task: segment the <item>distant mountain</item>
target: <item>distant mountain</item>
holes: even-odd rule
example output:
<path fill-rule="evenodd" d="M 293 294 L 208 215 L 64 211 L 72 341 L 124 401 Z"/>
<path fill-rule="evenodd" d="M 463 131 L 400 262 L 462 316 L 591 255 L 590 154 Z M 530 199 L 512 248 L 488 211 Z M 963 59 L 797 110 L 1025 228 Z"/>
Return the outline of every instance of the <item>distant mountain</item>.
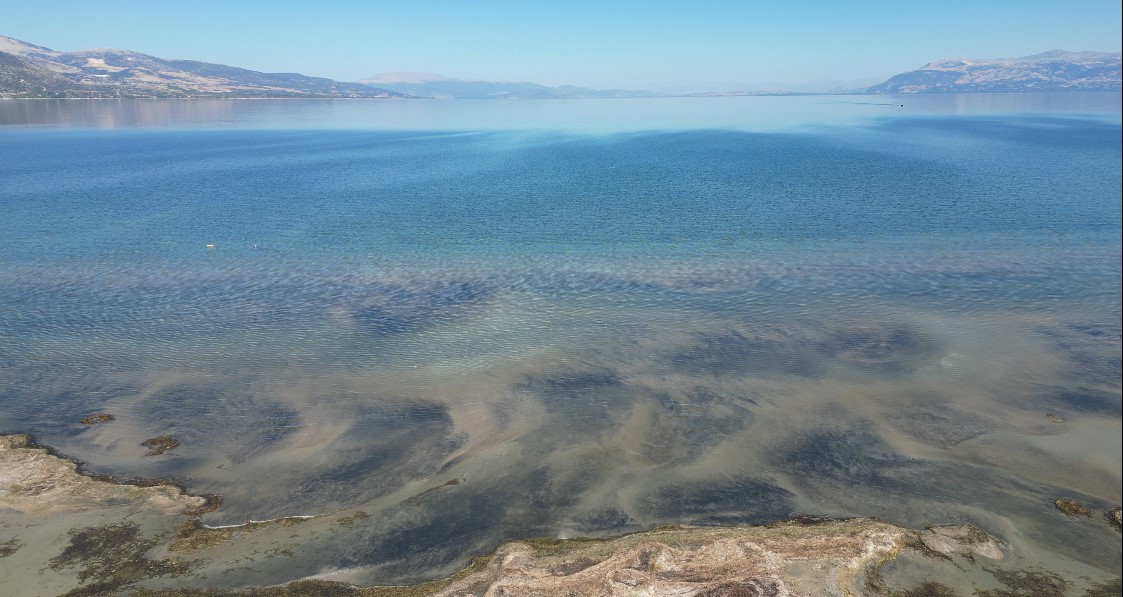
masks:
<path fill-rule="evenodd" d="M 266 73 L 217 64 L 186 60 L 168 60 L 126 50 L 102 49 L 63 53 L 0 35 L 0 97 L 328 97 L 373 98 L 406 97 L 400 93 L 358 83 L 347 83 L 292 73 Z"/>
<path fill-rule="evenodd" d="M 983 92 L 1003 93 L 1014 92 L 1101 91 L 1120 91 L 1123 86 L 1121 75 L 1121 53 L 1071 52 L 1055 50 L 1031 56 L 1009 59 L 949 59 L 931 63 L 918 70 L 902 73 L 868 89 L 867 93 L 960 93 Z"/>
<path fill-rule="evenodd" d="M 360 81 L 364 83 L 374 85 L 412 96 L 446 99 L 549 99 L 572 98 L 620 98 L 653 97 L 658 94 L 640 90 L 599 90 L 568 85 L 552 87 L 530 82 L 501 82 L 454 79 L 432 73 L 396 72 L 378 74 Z"/>

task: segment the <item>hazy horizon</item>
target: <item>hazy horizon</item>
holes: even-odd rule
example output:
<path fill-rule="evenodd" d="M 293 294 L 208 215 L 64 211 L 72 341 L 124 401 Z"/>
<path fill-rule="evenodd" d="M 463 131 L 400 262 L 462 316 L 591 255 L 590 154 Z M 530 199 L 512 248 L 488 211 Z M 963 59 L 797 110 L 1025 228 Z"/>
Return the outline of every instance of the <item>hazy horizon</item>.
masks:
<path fill-rule="evenodd" d="M 1120 4 L 1098 0 L 1074 8 L 1043 2 L 942 3 L 938 12 L 927 6 L 878 1 L 856 6 L 815 1 L 789 6 L 712 2 L 693 4 L 620 2 L 608 7 L 586 2 L 544 7 L 501 2 L 482 7 L 445 2 L 418 7 L 339 2 L 310 11 L 299 2 L 282 2 L 265 11 L 251 6 L 207 1 L 194 4 L 191 12 L 131 1 L 115 3 L 112 8 L 67 0 L 53 4 L 50 19 L 32 4 L 8 7 L 3 35 L 63 52 L 112 47 L 167 58 L 221 63 L 264 72 L 292 72 L 352 82 L 385 72 L 430 72 L 457 79 L 534 82 L 549 85 L 645 89 L 661 92 L 763 90 L 781 87 L 810 89 L 808 85 L 882 80 L 946 57 L 1013 58 L 1055 49 L 1114 52 L 1121 48 Z"/>

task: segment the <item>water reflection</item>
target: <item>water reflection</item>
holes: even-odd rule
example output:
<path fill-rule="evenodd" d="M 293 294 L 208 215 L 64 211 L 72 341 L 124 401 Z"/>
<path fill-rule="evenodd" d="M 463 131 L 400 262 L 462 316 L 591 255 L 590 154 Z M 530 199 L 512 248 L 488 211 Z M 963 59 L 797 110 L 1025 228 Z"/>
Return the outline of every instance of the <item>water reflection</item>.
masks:
<path fill-rule="evenodd" d="M 545 130 L 591 133 L 662 130 L 730 129 L 745 130 L 783 130 L 812 125 L 843 125 L 877 118 L 926 115 L 974 115 L 1004 113 L 1067 113 L 1100 114 L 1119 120 L 1120 96 L 1119 92 L 1051 94 L 969 94 L 947 95 L 660 98 L 503 101 L 488 100 L 234 99 L 0 100 L 0 126 L 28 126 L 102 128 L 248 128 L 414 130 L 424 131 Z"/>

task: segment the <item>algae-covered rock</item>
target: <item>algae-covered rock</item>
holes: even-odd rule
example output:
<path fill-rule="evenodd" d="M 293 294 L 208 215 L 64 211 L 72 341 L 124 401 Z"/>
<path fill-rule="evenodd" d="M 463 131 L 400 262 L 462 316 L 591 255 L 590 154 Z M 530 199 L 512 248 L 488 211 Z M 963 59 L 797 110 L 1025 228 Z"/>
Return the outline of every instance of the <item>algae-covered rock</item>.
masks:
<path fill-rule="evenodd" d="M 1116 506 L 1104 515 L 1110 525 L 1118 531 L 1123 531 L 1123 513 L 1121 510 L 1120 506 Z"/>
<path fill-rule="evenodd" d="M 918 533 L 918 538 L 925 548 L 934 552 L 947 556 L 959 555 L 967 557 L 979 556 L 993 560 L 1001 560 L 1005 559 L 1004 549 L 1000 541 L 983 530 L 970 525 L 956 525 L 930 528 Z"/>
<path fill-rule="evenodd" d="M 144 440 L 141 445 L 150 449 L 144 456 L 148 457 L 160 455 L 179 446 L 180 442 L 168 436 L 159 436 Z"/>
<path fill-rule="evenodd" d="M 115 420 L 115 418 L 112 414 L 102 413 L 96 413 L 82 418 L 79 422 L 84 425 L 95 425 L 110 422 Z"/>
<path fill-rule="evenodd" d="M 1093 513 L 1091 509 L 1081 504 L 1069 499 L 1058 499 L 1053 502 L 1056 509 L 1071 517 L 1091 517 Z"/>
<path fill-rule="evenodd" d="M 1031 597 L 1060 596 L 1065 595 L 1067 590 L 1072 583 L 1055 574 L 1044 570 L 1017 570 L 1013 571 L 994 569 L 990 569 L 990 573 L 1005 588 L 975 591 L 979 597 Z"/>

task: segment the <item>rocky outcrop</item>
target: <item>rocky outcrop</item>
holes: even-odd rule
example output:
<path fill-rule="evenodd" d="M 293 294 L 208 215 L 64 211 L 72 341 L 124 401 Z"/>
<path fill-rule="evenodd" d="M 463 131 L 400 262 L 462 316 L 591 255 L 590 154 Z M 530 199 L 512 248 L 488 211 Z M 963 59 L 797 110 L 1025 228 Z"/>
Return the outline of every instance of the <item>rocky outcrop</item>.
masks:
<path fill-rule="evenodd" d="M 26 514 L 42 514 L 126 503 L 139 507 L 170 513 L 200 510 L 208 504 L 208 498 L 188 495 L 175 485 L 155 483 L 145 486 L 118 483 L 111 480 L 94 478 L 81 474 L 76 463 L 52 454 L 47 449 L 34 445 L 28 435 L 0 435 L 0 508 L 6 508 Z"/>
<path fill-rule="evenodd" d="M 725 528 L 676 528 L 656 530 L 604 541 L 583 540 L 509 543 L 500 548 L 485 567 L 454 581 L 434 595 L 518 595 L 567 594 L 590 595 L 820 595 L 861 593 L 867 570 L 892 557 L 904 546 L 911 533 L 902 528 L 866 519 L 810 524 L 786 523 L 765 527 Z"/>

